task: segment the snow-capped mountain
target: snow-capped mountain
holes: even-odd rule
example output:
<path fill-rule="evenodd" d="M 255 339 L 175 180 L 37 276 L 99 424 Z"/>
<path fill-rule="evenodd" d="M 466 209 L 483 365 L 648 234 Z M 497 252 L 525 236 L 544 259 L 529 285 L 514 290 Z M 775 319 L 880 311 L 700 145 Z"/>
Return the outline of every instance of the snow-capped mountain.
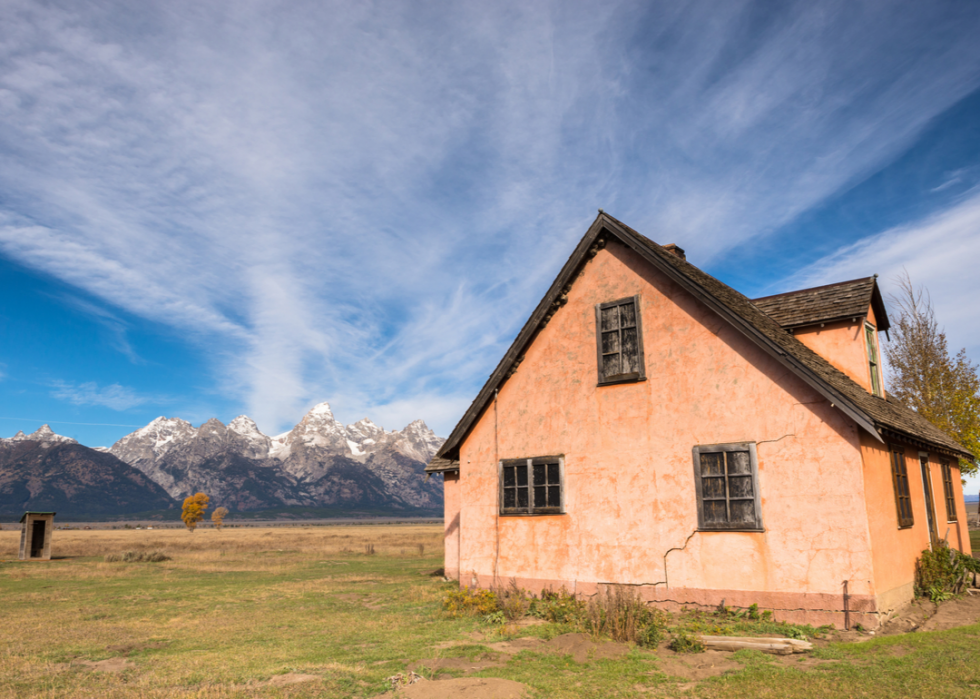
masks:
<path fill-rule="evenodd" d="M 291 431 L 271 438 L 262 433 L 253 421 L 243 414 L 226 425 L 213 418 L 197 428 L 182 419 L 161 417 L 120 440 L 107 451 L 140 470 L 178 500 L 201 489 L 234 509 L 261 509 L 280 506 L 366 505 L 377 506 L 389 505 L 436 509 L 441 503 L 441 487 L 425 481 L 423 467 L 443 443 L 420 419 L 399 430 L 389 432 L 366 418 L 346 427 L 337 420 L 326 402 L 313 407 Z"/>
<path fill-rule="evenodd" d="M 151 462 L 157 460 L 173 448 L 191 439 L 198 432 L 190 423 L 179 418 L 167 418 L 162 416 L 157 418 L 144 427 L 122 438 L 109 448 L 109 452 L 131 465 L 135 465 L 139 462 Z"/>
<path fill-rule="evenodd" d="M 23 431 L 19 431 L 12 437 L 8 439 L 0 439 L 0 442 L 12 443 L 22 441 L 31 441 L 50 444 L 54 443 L 77 444 L 76 440 L 68 437 L 56 434 L 48 424 L 44 424 L 37 430 L 29 435 L 25 435 Z"/>

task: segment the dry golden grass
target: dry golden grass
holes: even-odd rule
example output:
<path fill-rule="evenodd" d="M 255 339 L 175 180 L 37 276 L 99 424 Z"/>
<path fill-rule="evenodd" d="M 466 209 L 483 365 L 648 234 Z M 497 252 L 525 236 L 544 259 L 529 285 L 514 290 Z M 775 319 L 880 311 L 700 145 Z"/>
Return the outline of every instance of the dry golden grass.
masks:
<path fill-rule="evenodd" d="M 395 613 L 406 604 L 425 602 L 437 608 L 441 582 L 423 574 L 442 564 L 441 527 L 437 525 L 371 525 L 363 526 L 203 529 L 192 533 L 182 530 L 74 530 L 54 532 L 51 562 L 15 562 L 20 532 L 0 530 L 0 588 L 4 592 L 3 632 L 0 636 L 0 697 L 219 697 L 256 696 L 258 684 L 286 671 L 310 673 L 322 679 L 292 687 L 262 687 L 261 696 L 371 696 L 385 670 L 386 653 L 367 662 L 362 648 L 378 648 L 394 633 L 412 646 L 415 616 Z M 127 551 L 161 551 L 172 559 L 155 563 L 104 562 L 104 555 Z M 80 662 L 127 656 L 131 662 L 120 674 L 105 673 L 78 666 Z M 408 601 L 396 593 L 409 579 L 418 588 Z"/>
<path fill-rule="evenodd" d="M 329 526 L 250 528 L 200 529 L 192 533 L 182 529 L 146 530 L 68 530 L 55 532 L 52 553 L 54 557 L 98 557 L 126 550 L 141 551 L 161 550 L 168 555 L 198 553 L 210 558 L 215 554 L 259 553 L 271 557 L 278 553 L 302 553 L 319 556 L 347 553 L 363 553 L 367 545 L 374 545 L 377 555 L 419 557 L 419 545 L 424 546 L 422 555 L 434 553 L 442 548 L 441 527 L 432 525 L 365 525 L 361 526 Z M 0 560 L 17 558 L 20 532 L 5 528 L 0 534 Z"/>

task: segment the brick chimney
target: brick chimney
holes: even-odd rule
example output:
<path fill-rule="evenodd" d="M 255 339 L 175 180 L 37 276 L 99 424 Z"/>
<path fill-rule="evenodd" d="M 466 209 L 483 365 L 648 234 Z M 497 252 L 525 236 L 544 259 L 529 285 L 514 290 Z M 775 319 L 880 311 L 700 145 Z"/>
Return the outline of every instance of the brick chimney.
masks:
<path fill-rule="evenodd" d="M 665 250 L 675 255 L 683 260 L 686 260 L 685 250 L 675 244 L 668 244 L 663 246 Z"/>

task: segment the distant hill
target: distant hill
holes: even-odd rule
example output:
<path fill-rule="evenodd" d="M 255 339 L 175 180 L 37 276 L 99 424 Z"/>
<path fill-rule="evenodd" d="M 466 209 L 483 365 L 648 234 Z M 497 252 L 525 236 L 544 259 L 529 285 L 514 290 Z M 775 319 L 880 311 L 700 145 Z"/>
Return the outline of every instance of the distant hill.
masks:
<path fill-rule="evenodd" d="M 107 518 L 112 519 L 122 515 L 175 508 L 177 504 L 163 489 L 144 474 L 110 454 L 97 451 L 71 441 L 22 439 L 0 441 L 0 520 L 19 519 L 25 510 L 56 511 L 59 517 Z"/>

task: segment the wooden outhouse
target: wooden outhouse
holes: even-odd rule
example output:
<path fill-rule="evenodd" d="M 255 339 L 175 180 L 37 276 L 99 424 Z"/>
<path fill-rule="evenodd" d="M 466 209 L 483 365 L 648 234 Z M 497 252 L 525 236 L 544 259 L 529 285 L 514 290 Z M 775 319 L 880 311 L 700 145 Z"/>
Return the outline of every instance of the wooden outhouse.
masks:
<path fill-rule="evenodd" d="M 22 528 L 19 553 L 20 560 L 51 560 L 51 542 L 55 512 L 29 512 L 24 513 L 20 521 Z"/>

